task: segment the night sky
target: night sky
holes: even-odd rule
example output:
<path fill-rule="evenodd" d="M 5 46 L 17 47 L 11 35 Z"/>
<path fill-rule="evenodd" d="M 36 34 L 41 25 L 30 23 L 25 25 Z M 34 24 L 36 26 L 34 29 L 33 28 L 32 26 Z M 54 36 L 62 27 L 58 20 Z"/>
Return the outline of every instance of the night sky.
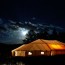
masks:
<path fill-rule="evenodd" d="M 41 23 L 42 24 L 43 23 L 55 25 L 59 26 L 63 28 L 65 28 L 65 8 L 64 1 L 62 0 L 61 1 L 53 0 L 55 1 L 51 0 L 50 1 L 44 0 L 45 1 L 41 0 L 2 0 L 4 1 L 0 1 L 0 23 L 0 25 L 2 21 L 1 20 L 2 19 L 10 20 L 20 22 L 31 21 L 33 23 Z"/>
<path fill-rule="evenodd" d="M 14 0 L 3 0 L 5 1 L 0 1 L 0 17 L 6 18 L 9 19 L 21 21 L 22 20 L 28 20 L 29 19 L 30 21 L 31 17 L 35 17 L 40 20 L 38 21 L 42 23 L 43 22 L 56 24 L 62 26 L 64 26 L 65 22 L 65 13 L 64 15 L 65 11 L 65 7 L 64 2 L 63 0 L 61 1 L 53 0 L 55 1 L 50 0 L 52 1 L 43 0 L 45 1 L 41 0 L 19 0 L 21 1 L 17 0 L 16 1 Z"/>

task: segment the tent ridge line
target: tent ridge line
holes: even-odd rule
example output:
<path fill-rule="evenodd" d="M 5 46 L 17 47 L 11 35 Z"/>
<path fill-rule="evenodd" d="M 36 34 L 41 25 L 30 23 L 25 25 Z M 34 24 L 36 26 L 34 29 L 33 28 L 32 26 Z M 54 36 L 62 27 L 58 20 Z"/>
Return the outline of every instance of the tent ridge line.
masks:
<path fill-rule="evenodd" d="M 41 39 L 40 40 L 46 44 L 51 51 L 53 51 L 51 49 L 46 42 Z"/>

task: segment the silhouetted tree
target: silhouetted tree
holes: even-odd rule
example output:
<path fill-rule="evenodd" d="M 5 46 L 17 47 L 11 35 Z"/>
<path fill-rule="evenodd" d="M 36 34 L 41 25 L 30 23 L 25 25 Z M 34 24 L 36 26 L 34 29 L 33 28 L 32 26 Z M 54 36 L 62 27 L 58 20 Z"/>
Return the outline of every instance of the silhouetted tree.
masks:
<path fill-rule="evenodd" d="M 54 27 L 52 34 L 52 39 L 58 39 L 58 35 L 56 29 Z"/>
<path fill-rule="evenodd" d="M 59 40 L 65 42 L 65 32 L 60 32 L 59 35 Z"/>
<path fill-rule="evenodd" d="M 48 39 L 49 36 L 48 33 L 49 28 L 46 27 L 44 30 L 43 37 L 46 39 Z"/>
<path fill-rule="evenodd" d="M 42 28 L 38 34 L 37 32 L 37 38 L 39 39 L 43 39 L 44 38 L 43 34 L 44 32 Z"/>
<path fill-rule="evenodd" d="M 26 42 L 30 42 L 36 39 L 36 32 L 35 34 L 34 30 L 31 29 L 27 35 L 27 38 L 24 40 L 22 41 Z"/>

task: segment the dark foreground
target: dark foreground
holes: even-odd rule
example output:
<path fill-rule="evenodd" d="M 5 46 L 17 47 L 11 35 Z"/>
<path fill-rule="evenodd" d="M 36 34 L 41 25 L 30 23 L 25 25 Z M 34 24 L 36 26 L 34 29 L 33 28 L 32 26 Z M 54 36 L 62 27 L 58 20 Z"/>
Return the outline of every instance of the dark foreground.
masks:
<path fill-rule="evenodd" d="M 49 64 L 47 65 L 51 64 L 49 65 L 55 65 L 56 64 L 57 65 L 62 64 L 60 65 L 65 64 L 65 55 L 59 55 L 57 56 L 46 56 L 32 57 L 24 57 L 26 58 L 22 57 L 5 57 L 7 58 L 3 57 L 5 58 L 1 57 L 0 58 L 0 65 L 44 65 Z"/>

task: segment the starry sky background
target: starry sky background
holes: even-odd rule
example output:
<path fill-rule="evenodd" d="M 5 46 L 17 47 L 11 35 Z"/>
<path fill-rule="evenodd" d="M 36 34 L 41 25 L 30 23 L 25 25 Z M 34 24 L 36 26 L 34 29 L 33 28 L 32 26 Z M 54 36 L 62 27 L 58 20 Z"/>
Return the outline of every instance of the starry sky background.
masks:
<path fill-rule="evenodd" d="M 64 2 L 65 4 L 64 0 L 60 1 L 54 0 L 55 1 L 51 0 L 49 1 L 47 0 L 4 0 L 0 1 L 0 24 L 2 24 L 4 26 L 5 25 L 6 28 L 8 26 L 6 25 L 5 24 L 5 23 L 9 25 L 9 22 L 14 21 L 24 23 L 25 21 L 29 22 L 30 21 L 33 23 L 47 24 L 51 24 L 57 26 L 58 26 L 65 29 L 65 7 Z M 0 35 L 1 40 L 3 40 L 3 39 Z M 13 33 L 11 32 L 5 32 L 8 33 Z M 12 41 L 11 39 L 9 42 Z M 7 21 L 10 20 L 12 21 Z M 7 40 L 9 39 L 8 37 Z M 6 35 L 5 37 L 7 37 Z M 4 20 L 4 23 L 3 22 Z"/>

